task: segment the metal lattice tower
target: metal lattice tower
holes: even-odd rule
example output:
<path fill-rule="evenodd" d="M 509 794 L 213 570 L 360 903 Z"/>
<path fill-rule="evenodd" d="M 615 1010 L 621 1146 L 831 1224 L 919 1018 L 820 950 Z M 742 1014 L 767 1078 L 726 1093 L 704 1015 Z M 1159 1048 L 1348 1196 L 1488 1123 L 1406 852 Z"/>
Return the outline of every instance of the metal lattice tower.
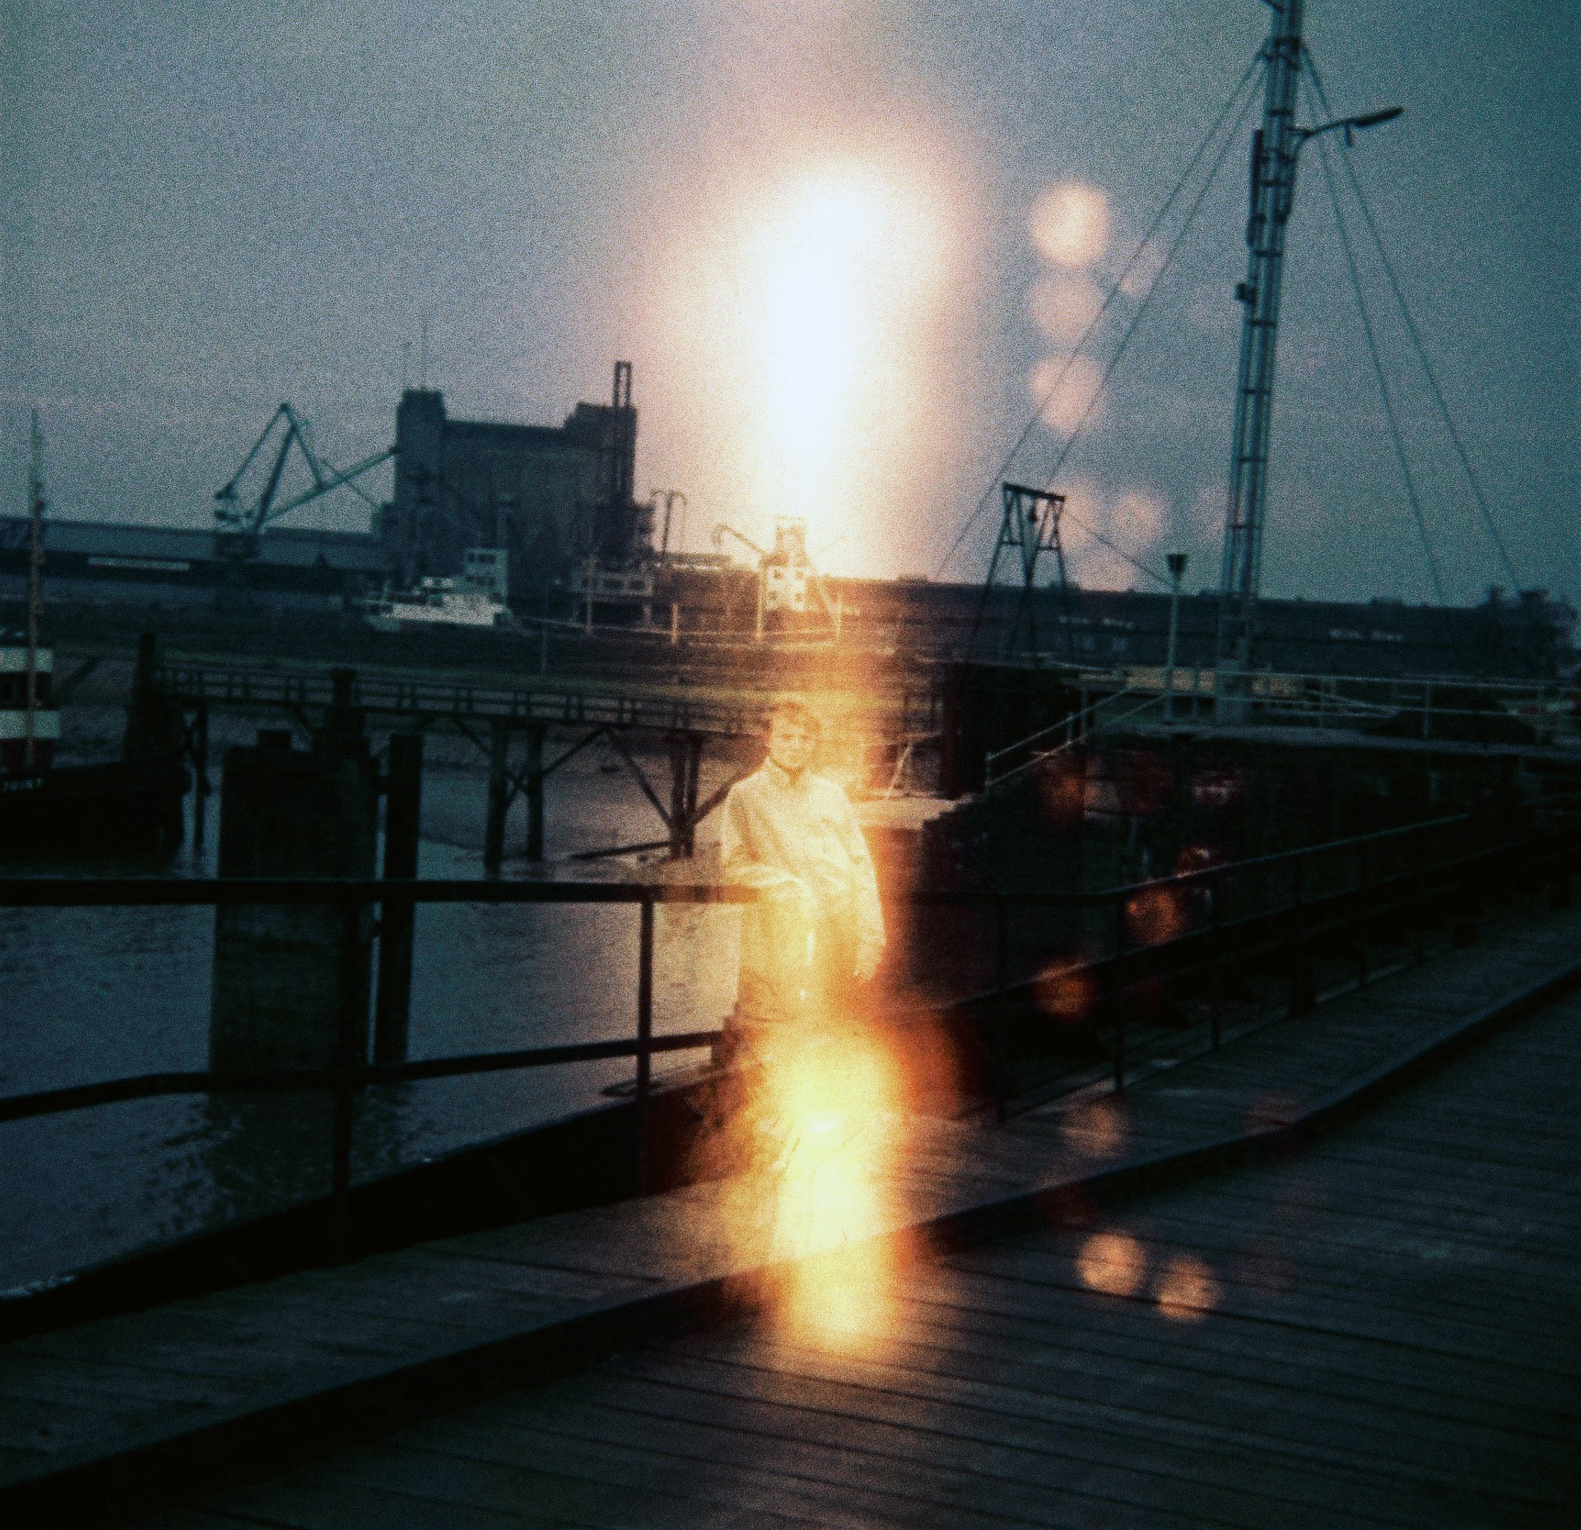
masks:
<path fill-rule="evenodd" d="M 1065 639 L 1072 663 L 1075 657 L 1069 606 L 1069 589 L 1060 534 L 1060 523 L 1066 496 L 1005 481 L 1002 486 L 1003 518 L 984 590 L 984 606 L 979 607 L 979 622 L 989 593 L 993 587 L 1001 554 L 1010 549 L 1018 550 L 1023 584 L 1006 641 L 1005 655 L 1013 654 L 1019 645 L 1024 623 L 1028 653 L 1038 653 L 1036 622 L 1031 598 L 1040 555 L 1048 551 L 1054 554 L 1064 610 Z"/>
<path fill-rule="evenodd" d="M 1301 61 L 1302 0 L 1267 0 L 1274 14 L 1264 52 L 1265 95 L 1262 124 L 1254 136 L 1251 154 L 1247 276 L 1235 291 L 1243 313 L 1221 582 L 1218 644 L 1220 673 L 1246 669 L 1250 663 L 1260 576 L 1285 228 L 1292 209 L 1297 155 L 1305 134 L 1295 126 L 1294 116 Z"/>

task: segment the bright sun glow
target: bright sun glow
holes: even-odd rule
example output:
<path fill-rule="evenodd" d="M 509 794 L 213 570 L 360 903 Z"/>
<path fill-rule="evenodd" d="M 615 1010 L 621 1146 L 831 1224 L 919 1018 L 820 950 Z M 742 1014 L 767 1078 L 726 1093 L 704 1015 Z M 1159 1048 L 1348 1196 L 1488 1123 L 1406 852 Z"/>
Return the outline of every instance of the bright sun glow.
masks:
<path fill-rule="evenodd" d="M 1079 182 L 1067 182 L 1052 187 L 1041 196 L 1033 207 L 1030 222 L 1034 243 L 1045 258 L 1058 267 L 1075 270 L 1091 266 L 1102 257 L 1108 245 L 1110 218 L 1108 199 L 1099 188 Z"/>
<path fill-rule="evenodd" d="M 895 1242 L 877 1237 L 903 1224 L 893 1179 L 904 1155 L 905 1103 L 899 1072 L 882 1048 L 861 1037 L 787 1039 L 763 1057 L 763 1070 L 737 1129 L 748 1133 L 752 1167 L 735 1188 L 725 1233 L 738 1259 L 748 1263 L 772 1263 L 778 1267 L 769 1292 L 771 1320 L 796 1341 L 847 1351 L 874 1352 L 894 1330 L 899 1273 Z"/>
<path fill-rule="evenodd" d="M 678 261 L 670 301 L 671 364 L 690 376 L 698 456 L 715 487 L 700 486 L 707 513 L 761 540 L 777 515 L 806 518 L 812 552 L 825 567 L 883 567 L 881 539 L 893 530 L 880 498 L 914 471 L 929 412 L 940 393 L 934 352 L 949 312 L 945 279 L 953 262 L 949 202 L 926 169 L 897 158 L 795 157 L 781 174 L 740 185 L 701 219 L 697 240 Z M 849 542 L 830 558 L 822 555 L 843 535 Z"/>
<path fill-rule="evenodd" d="M 939 261 L 939 239 L 924 206 L 875 170 L 849 165 L 820 170 L 776 199 L 767 211 L 755 252 L 761 301 L 764 431 L 752 481 L 759 507 L 806 515 L 823 538 L 836 534 L 853 497 L 858 455 L 872 438 L 873 416 L 901 390 L 884 384 L 898 373 L 908 305 L 926 289 Z"/>

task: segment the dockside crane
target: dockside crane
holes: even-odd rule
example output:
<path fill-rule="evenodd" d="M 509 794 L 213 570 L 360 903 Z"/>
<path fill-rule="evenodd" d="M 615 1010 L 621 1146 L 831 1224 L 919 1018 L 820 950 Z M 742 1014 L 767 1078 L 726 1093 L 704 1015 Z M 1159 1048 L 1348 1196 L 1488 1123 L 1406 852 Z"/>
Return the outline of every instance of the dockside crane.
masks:
<path fill-rule="evenodd" d="M 260 534 L 266 527 L 283 516 L 342 487 L 349 487 L 377 511 L 380 506 L 354 481 L 396 455 L 394 446 L 368 457 L 346 470 L 337 470 L 312 450 L 307 424 L 286 401 L 281 403 L 229 482 L 215 492 L 216 557 L 238 564 L 258 558 Z M 313 477 L 313 486 L 283 501 L 276 499 L 294 444 Z M 241 502 L 241 483 L 273 438 L 278 440 L 273 460 L 259 495 L 246 506 Z"/>

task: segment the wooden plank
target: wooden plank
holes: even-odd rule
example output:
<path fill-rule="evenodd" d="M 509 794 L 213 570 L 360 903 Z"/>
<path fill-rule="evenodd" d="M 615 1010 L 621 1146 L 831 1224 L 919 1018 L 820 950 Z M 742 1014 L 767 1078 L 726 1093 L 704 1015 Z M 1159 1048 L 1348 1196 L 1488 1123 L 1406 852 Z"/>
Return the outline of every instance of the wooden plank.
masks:
<path fill-rule="evenodd" d="M 1452 1486 L 1466 1481 L 1459 1440 L 1438 1415 L 1377 1402 L 1339 1404 L 1335 1398 L 1314 1396 L 1278 1377 L 1245 1378 L 1179 1362 L 1169 1338 L 1161 1338 L 1152 1355 L 1144 1358 L 1061 1347 L 1057 1358 L 968 1343 L 919 1343 L 909 1328 L 902 1339 L 886 1345 L 882 1360 L 855 1361 L 849 1356 L 761 1341 L 729 1348 L 686 1346 L 687 1352 L 735 1365 L 925 1397 L 941 1391 L 954 1402 L 958 1383 L 1015 1393 L 1048 1393 L 1073 1403 L 1101 1404 L 1123 1395 L 1126 1408 L 1182 1423 L 1203 1423 L 1234 1432 L 1238 1447 L 1264 1445 L 1281 1451 L 1320 1448 L 1394 1475 L 1408 1467 L 1416 1477 Z M 1517 1430 L 1499 1429 L 1490 1436 L 1504 1454 L 1518 1453 L 1528 1445 Z"/>
<path fill-rule="evenodd" d="M 1456 1491 L 1419 1482 L 1397 1486 L 1388 1474 L 1330 1460 L 1315 1464 L 1279 1451 L 1261 1455 L 1255 1481 L 1247 1481 L 1245 1445 L 1227 1431 L 1177 1424 L 1127 1409 L 1073 1404 L 1058 1396 L 1010 1394 L 1004 1389 L 954 1386 L 952 1397 L 913 1398 L 893 1392 L 814 1384 L 769 1372 L 753 1372 L 672 1362 L 663 1375 L 601 1374 L 587 1400 L 712 1427 L 749 1428 L 770 1438 L 785 1435 L 832 1444 L 857 1438 L 864 1449 L 891 1457 L 903 1466 L 923 1455 L 936 1463 L 971 1470 L 989 1483 L 1012 1482 L 1043 1490 L 1079 1490 L 1099 1499 L 1203 1515 L 1245 1527 L 1285 1524 L 1330 1525 L 1336 1481 L 1352 1480 L 1365 1486 L 1354 1495 L 1367 1518 L 1440 1527 Z"/>
<path fill-rule="evenodd" d="M 1233 1319 L 1214 1324 L 1212 1347 L 1270 1366 L 1321 1365 L 1383 1385 L 1399 1380 L 1448 1396 L 1467 1395 L 1496 1398 L 1503 1405 L 1532 1409 L 1566 1421 L 1575 1418 L 1576 1390 L 1572 1379 L 1564 1375 L 1514 1371 L 1502 1361 L 1421 1349 L 1405 1353 L 1396 1339 L 1292 1324 Z M 1117 1335 L 1147 1346 L 1158 1344 L 1162 1321 L 1152 1304 L 1089 1300 L 1078 1311 L 1065 1304 L 1060 1292 L 1046 1292 L 1046 1300 L 1032 1303 L 1021 1284 L 941 1269 L 913 1272 L 910 1299 L 934 1305 L 954 1324 L 991 1320 L 1025 1336 L 1026 1344 L 1064 1344 L 1074 1335 Z M 1206 1327 L 1194 1323 L 1171 1331 L 1173 1344 L 1198 1343 Z"/>
<path fill-rule="evenodd" d="M 1252 1345 L 1220 1324 L 1209 1330 L 1200 1325 L 1181 1326 L 1170 1334 L 1169 1364 L 1183 1374 L 1224 1375 L 1257 1387 L 1276 1386 L 1310 1401 L 1313 1407 L 1362 1405 L 1408 1420 L 1421 1416 L 1434 1428 L 1446 1419 L 1549 1443 L 1570 1440 L 1574 1431 L 1567 1415 L 1534 1407 L 1501 1368 L 1482 1378 L 1470 1377 L 1458 1366 L 1449 1386 L 1433 1386 L 1435 1376 L 1401 1371 L 1395 1355 L 1371 1356 L 1341 1345 L 1290 1338 L 1283 1344 Z M 1105 1368 L 1116 1362 L 1157 1363 L 1160 1351 L 1157 1323 L 1093 1322 L 1086 1313 L 1082 1322 L 1065 1325 L 1051 1342 L 1047 1323 L 912 1299 L 907 1302 L 904 1329 L 908 1344 L 938 1348 L 946 1355 L 963 1354 L 990 1365 L 1000 1357 L 1019 1364 L 1030 1354 L 1053 1353 L 1056 1363 Z"/>
<path fill-rule="evenodd" d="M 1544 1334 L 1507 1325 L 1492 1333 L 1480 1323 L 1424 1311 L 1411 1311 L 1411 1339 L 1400 1338 L 1402 1309 L 1377 1310 L 1377 1305 L 1332 1292 L 1295 1290 L 1278 1296 L 1278 1320 L 1309 1328 L 1334 1328 L 1399 1344 L 1402 1351 L 1425 1349 L 1480 1358 L 1500 1358 L 1532 1370 L 1565 1375 L 1581 1375 L 1581 1340 L 1571 1335 Z M 999 1247 L 990 1252 L 952 1255 L 947 1264 L 1025 1286 L 1046 1288 L 1052 1300 L 1065 1293 L 1084 1293 L 1101 1302 L 1150 1299 L 1087 1294 L 1070 1256 Z M 1213 1310 L 1252 1320 L 1265 1320 L 1270 1298 L 1265 1291 L 1217 1272 L 1218 1289 Z"/>
<path fill-rule="evenodd" d="M 139 1514 L 134 1518 L 116 1520 L 117 1530 L 258 1530 L 260 1523 L 257 1519 L 237 1517 L 227 1513 L 197 1509 L 176 1509 L 162 1508 L 149 1515 Z"/>
<path fill-rule="evenodd" d="M 452 1504 L 563 1519 L 604 1527 L 639 1525 L 657 1530 L 686 1530 L 702 1521 L 721 1530 L 817 1530 L 829 1520 L 808 1516 L 790 1494 L 749 1506 L 739 1503 L 731 1493 L 710 1488 L 711 1469 L 693 1462 L 689 1472 L 672 1474 L 668 1479 L 652 1471 L 623 1478 L 583 1455 L 580 1471 L 569 1469 L 569 1454 L 561 1451 L 555 1465 L 534 1467 L 471 1453 L 464 1456 L 390 1445 L 377 1452 L 338 1460 L 325 1475 L 327 1483 L 350 1482 Z M 902 1525 L 904 1520 L 869 1517 L 867 1523 Z"/>
<path fill-rule="evenodd" d="M 1152 1355 L 1132 1363 L 1073 1365 L 1069 1351 L 1030 1364 L 995 1356 L 996 1365 L 966 1351 L 943 1357 L 927 1350 L 923 1364 L 893 1368 L 889 1358 L 871 1370 L 860 1368 L 864 1385 L 927 1394 L 934 1385 L 963 1379 L 992 1386 L 1019 1385 L 1034 1390 L 1051 1388 L 1064 1400 L 1097 1408 L 1105 1401 L 1123 1397 L 1126 1412 L 1143 1412 L 1161 1423 L 1206 1424 L 1231 1440 L 1238 1458 L 1308 1456 L 1338 1483 L 1344 1475 L 1334 1466 L 1362 1468 L 1452 1492 L 1497 1489 L 1507 1497 L 1536 1501 L 1526 1479 L 1554 1450 L 1552 1441 L 1529 1441 L 1508 1430 L 1471 1434 L 1430 1415 L 1413 1415 L 1388 1407 L 1360 1410 L 1315 1402 L 1272 1384 L 1248 1388 L 1242 1380 L 1173 1370 L 1172 1339 L 1162 1336 Z M 759 1357 L 798 1374 L 853 1375 L 849 1361 L 831 1356 L 809 1366 L 807 1356 L 762 1352 L 741 1358 L 740 1364 Z M 1468 1469 L 1467 1446 L 1474 1442 L 1490 1465 L 1481 1476 Z M 1135 1443 L 1135 1427 L 1122 1423 L 1116 1432 Z M 1383 1502 L 1373 1495 L 1369 1506 L 1381 1510 Z"/>
<path fill-rule="evenodd" d="M 1533 1235 L 1562 1246 L 1576 1229 L 1563 1192 L 1556 1206 L 1529 1186 L 1520 1194 L 1512 1194 L 1512 1187 L 1495 1180 L 1475 1182 L 1450 1175 L 1425 1173 L 1420 1165 L 1390 1167 L 1379 1162 L 1351 1157 L 1330 1143 L 1297 1160 L 1283 1160 L 1278 1166 L 1280 1176 L 1276 1187 L 1254 1180 L 1243 1170 L 1179 1189 L 1182 1198 L 1208 1193 L 1284 1206 L 1290 1215 L 1312 1215 L 1349 1204 L 1386 1214 L 1394 1207 L 1406 1223 L 1417 1213 L 1453 1219 L 1466 1215 L 1496 1214 L 1507 1224 L 1519 1207 L 1519 1227 L 1532 1227 Z M 1133 1203 L 1140 1209 L 1153 1204 L 1153 1199 L 1140 1197 Z M 1333 1175 L 1338 1168 L 1348 1175 L 1342 1188 Z"/>
<path fill-rule="evenodd" d="M 682 1460 L 705 1463 L 719 1461 L 813 1478 L 840 1492 L 876 1490 L 891 1496 L 917 1496 L 928 1505 L 908 1523 L 954 1526 L 963 1514 L 993 1512 L 1015 1523 L 1088 1526 L 1099 1513 L 1104 1524 L 1147 1526 L 1157 1530 L 1202 1523 L 1176 1491 L 1145 1473 L 1135 1485 L 1125 1483 L 1123 1473 L 1108 1473 L 1109 1486 L 1095 1492 L 1090 1468 L 1049 1451 L 1005 1453 L 1026 1472 L 1007 1471 L 991 1450 L 956 1444 L 938 1431 L 877 1437 L 880 1431 L 848 1425 L 834 1431 L 799 1422 L 796 1411 L 731 1406 L 698 1416 L 687 1408 L 632 1408 L 613 1397 L 569 1397 L 563 1385 L 556 1387 L 551 1405 L 519 1413 L 519 1431 L 618 1443 L 637 1438 Z"/>
<path fill-rule="evenodd" d="M 477 1245 L 463 1252 L 446 1244 L 426 1244 L 389 1257 L 387 1268 L 416 1271 L 426 1264 L 450 1273 L 443 1278 L 529 1295 L 553 1298 L 560 1302 L 599 1303 L 653 1289 L 654 1279 L 605 1275 L 548 1266 L 520 1259 L 510 1250 Z"/>
<path fill-rule="evenodd" d="M 1224 1220 L 1201 1208 L 1167 1215 L 1157 1213 L 1122 1224 L 1127 1235 L 1141 1237 L 1145 1248 L 1186 1251 L 1235 1268 L 1254 1270 L 1265 1266 L 1287 1283 L 1303 1279 L 1366 1296 L 1382 1277 L 1415 1289 L 1422 1282 L 1438 1281 L 1440 1288 L 1427 1299 L 1451 1308 L 1463 1306 L 1481 1314 L 1506 1302 L 1543 1307 L 1551 1320 L 1581 1320 L 1581 1297 L 1567 1281 L 1574 1259 L 1537 1253 L 1521 1258 L 1496 1241 L 1446 1236 L 1440 1229 L 1431 1236 L 1402 1237 L 1398 1221 L 1387 1217 L 1365 1219 L 1352 1213 L 1327 1221 L 1323 1240 L 1333 1263 L 1319 1270 L 1297 1264 L 1300 1243 L 1274 1223 L 1254 1232 L 1242 1226 L 1226 1226 Z"/>
<path fill-rule="evenodd" d="M 850 1455 L 791 1447 L 776 1440 L 768 1451 L 722 1436 L 689 1434 L 664 1422 L 633 1428 L 631 1414 L 553 1409 L 543 1393 L 535 1399 L 518 1398 L 502 1408 L 439 1420 L 402 1433 L 402 1447 L 532 1467 L 553 1462 L 590 1480 L 637 1486 L 650 1482 L 708 1503 L 719 1496 L 746 1509 L 774 1509 L 793 1502 L 802 1513 L 815 1512 L 818 1524 L 859 1530 L 872 1525 L 912 1526 L 937 1522 L 938 1506 L 931 1495 L 932 1477 L 923 1462 L 902 1492 L 881 1489 L 860 1469 L 839 1471 Z M 951 1505 L 948 1523 L 960 1530 L 1001 1530 L 1008 1524 L 1067 1525 L 1073 1520 L 1050 1505 L 1012 1509 L 985 1503 Z"/>
<path fill-rule="evenodd" d="M 200 1509 L 234 1514 L 250 1524 L 282 1527 L 286 1530 L 522 1530 L 522 1505 L 511 1511 L 441 1501 L 340 1480 L 326 1480 L 304 1470 L 263 1486 L 229 1490 L 222 1500 L 199 1496 Z M 586 1530 L 594 1523 L 582 1518 L 559 1517 L 533 1509 L 530 1524 Z"/>

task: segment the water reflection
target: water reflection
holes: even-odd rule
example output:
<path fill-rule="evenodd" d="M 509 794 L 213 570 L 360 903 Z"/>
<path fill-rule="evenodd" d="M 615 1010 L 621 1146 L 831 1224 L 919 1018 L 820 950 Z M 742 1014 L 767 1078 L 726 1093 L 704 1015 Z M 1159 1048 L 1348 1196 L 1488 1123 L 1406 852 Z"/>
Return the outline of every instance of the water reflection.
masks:
<path fill-rule="evenodd" d="M 1077 1266 L 1080 1278 L 1090 1289 L 1112 1296 L 1131 1296 L 1141 1288 L 1146 1275 L 1147 1261 L 1140 1242 L 1122 1231 L 1091 1234 L 1084 1242 L 1078 1256 Z"/>
<path fill-rule="evenodd" d="M 0 1126 L 0 1287 L 36 1279 L 322 1194 L 328 1183 L 330 1097 L 283 1095 L 167 1098 Z M 214 912 L 207 907 L 120 909 L 0 909 L 0 982 L 7 1022 L 0 1028 L 0 1093 L 9 1094 L 165 1070 L 206 1068 Z M 637 914 L 618 907 L 445 905 L 418 908 L 410 1047 L 415 1058 L 633 1035 L 636 1022 Z M 630 1076 L 630 1063 L 614 1062 L 446 1080 L 373 1093 L 358 1108 L 353 1172 L 359 1179 L 605 1102 L 602 1089 Z M 661 908 L 657 923 L 655 1018 L 657 1031 L 708 1028 L 729 1008 L 740 912 L 730 908 Z M 27 867 L 28 874 L 208 876 L 213 870 L 213 836 L 202 851 L 188 845 L 164 867 L 142 861 Z M 437 772 L 425 785 L 425 811 L 482 824 L 476 774 Z M 482 869 L 476 850 L 424 840 L 419 869 L 422 877 L 477 877 Z M 630 823 L 610 837 L 641 838 Z"/>

